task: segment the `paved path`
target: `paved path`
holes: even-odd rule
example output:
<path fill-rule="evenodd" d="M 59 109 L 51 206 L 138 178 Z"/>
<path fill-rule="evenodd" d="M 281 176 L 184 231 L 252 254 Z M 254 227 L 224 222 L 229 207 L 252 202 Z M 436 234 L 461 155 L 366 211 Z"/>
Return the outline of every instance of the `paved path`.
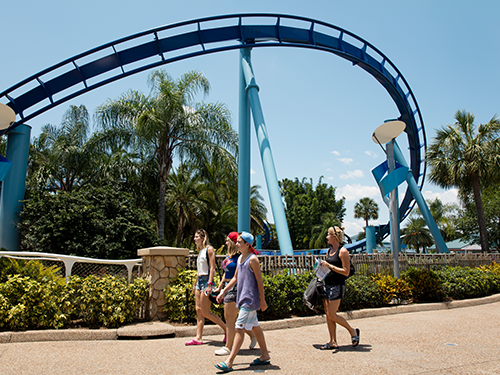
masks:
<path fill-rule="evenodd" d="M 319 346 L 328 340 L 326 324 L 322 324 L 264 331 L 271 352 L 271 366 L 250 369 L 249 362 L 259 355 L 259 349 L 247 350 L 248 337 L 235 362 L 235 374 L 249 374 L 265 372 L 271 374 L 390 374 L 500 374 L 500 301 L 475 306 L 350 319 L 350 324 L 361 329 L 361 344 L 356 348 L 351 348 L 349 336 L 343 327 L 338 327 L 338 341 L 341 349 L 336 353 L 318 350 Z M 204 336 L 204 346 L 184 347 L 185 337 L 143 340 L 56 341 L 48 342 L 28 342 L 0 344 L 0 375 L 47 374 L 206 374 L 219 373 L 213 365 L 226 357 L 216 357 L 213 352 L 222 346 L 222 335 Z"/>

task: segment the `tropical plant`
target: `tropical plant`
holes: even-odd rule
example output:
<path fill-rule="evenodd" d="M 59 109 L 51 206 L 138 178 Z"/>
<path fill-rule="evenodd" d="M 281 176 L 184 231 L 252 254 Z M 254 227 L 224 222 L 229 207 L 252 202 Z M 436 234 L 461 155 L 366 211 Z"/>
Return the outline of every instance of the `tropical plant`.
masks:
<path fill-rule="evenodd" d="M 407 245 L 415 249 L 416 252 L 419 253 L 421 248 L 426 249 L 424 248 L 432 246 L 434 242 L 429 229 L 426 227 L 426 223 L 424 218 L 415 214 L 413 214 L 408 218 L 406 227 L 401 230 L 402 240 L 403 244 Z"/>
<path fill-rule="evenodd" d="M 458 188 L 462 199 L 472 191 L 477 213 L 482 251 L 489 251 L 489 246 L 481 194 L 481 188 L 498 179 L 500 171 L 500 122 L 497 117 L 493 117 L 488 123 L 477 126 L 474 124 L 475 116 L 467 111 L 457 111 L 455 115 L 456 122 L 452 125 L 447 125 L 437 131 L 436 136 L 428 149 L 426 157 L 431 169 L 429 176 L 430 180 L 442 188 L 449 188 L 454 187 Z"/>
<path fill-rule="evenodd" d="M 371 219 L 377 220 L 378 216 L 379 208 L 377 203 L 372 199 L 368 197 L 364 197 L 357 202 L 354 207 L 354 218 L 361 218 L 365 220 L 365 227 L 369 226 L 368 225 L 368 221 Z"/>
<path fill-rule="evenodd" d="M 88 142 L 90 131 L 90 127 L 88 111 L 84 105 L 78 106 L 71 105 L 65 113 L 63 120 L 60 126 L 48 124 L 42 127 L 42 131 L 39 137 L 34 139 L 30 148 L 30 158 L 28 168 L 27 189 L 35 191 L 68 191 L 77 190 L 96 179 L 100 170 L 96 154 Z"/>
<path fill-rule="evenodd" d="M 158 237 L 164 239 L 165 219 L 165 197 L 167 180 L 171 170 L 175 156 L 195 162 L 199 161 L 202 155 L 215 155 L 220 159 L 229 158 L 232 153 L 237 151 L 237 135 L 230 125 L 230 113 L 224 105 L 217 103 L 194 103 L 194 99 L 199 90 L 208 95 L 210 84 L 201 72 L 192 71 L 182 75 L 180 79 L 175 80 L 164 71 L 159 70 L 151 72 L 148 81 L 152 91 L 148 97 L 137 91 L 129 91 L 116 100 L 111 100 L 99 107 L 96 114 L 99 123 L 104 131 L 111 130 L 112 140 L 128 138 L 128 145 L 141 151 L 149 157 L 155 157 L 159 175 L 158 216 Z M 222 147 L 227 147 L 228 151 Z"/>
<path fill-rule="evenodd" d="M 297 177 L 294 181 L 287 179 L 280 181 L 281 194 L 284 199 L 286 216 L 293 248 L 296 249 L 302 249 L 311 248 L 311 234 L 314 226 L 324 226 L 323 221 L 330 217 L 325 217 L 325 214 L 330 213 L 337 219 L 336 223 L 341 223 L 345 214 L 345 197 L 336 201 L 335 194 L 336 188 L 322 182 L 322 176 L 315 188 L 311 179 L 308 183 L 305 178 L 299 181 Z M 312 242 L 314 244 L 319 237 L 319 233 Z M 316 229 L 314 233 L 318 233 Z"/>
<path fill-rule="evenodd" d="M 133 258 L 137 256 L 137 249 L 155 245 L 157 241 L 154 230 L 154 218 L 145 210 L 137 208 L 134 204 L 134 197 L 129 194 L 117 191 L 112 187 L 103 187 L 95 188 L 90 186 L 85 189 L 71 192 L 60 192 L 53 194 L 46 192 L 35 195 L 24 205 L 19 226 L 21 234 L 21 249 L 27 251 L 35 251 L 64 254 L 106 259 L 121 259 Z"/>
<path fill-rule="evenodd" d="M 496 249 L 500 249 L 500 184 L 492 184 L 484 189 L 482 192 L 482 198 L 484 205 L 485 222 L 487 229 L 490 248 Z M 469 243 L 478 243 L 480 238 L 479 235 L 477 214 L 473 203 L 466 203 L 459 211 L 457 221 L 457 226 L 461 233 L 462 233 L 461 238 Z"/>

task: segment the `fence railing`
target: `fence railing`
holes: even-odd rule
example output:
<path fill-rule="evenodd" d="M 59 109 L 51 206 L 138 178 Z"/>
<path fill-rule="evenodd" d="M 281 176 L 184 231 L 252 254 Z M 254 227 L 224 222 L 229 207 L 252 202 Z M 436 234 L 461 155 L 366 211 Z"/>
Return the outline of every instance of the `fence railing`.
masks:
<path fill-rule="evenodd" d="M 448 266 L 464 266 L 475 267 L 483 265 L 488 265 L 494 262 L 500 262 L 500 254 L 479 253 L 463 254 L 408 254 L 400 253 L 399 260 L 400 271 L 405 272 L 410 266 L 430 270 L 436 270 Z M 268 275 L 273 275 L 278 274 L 286 269 L 295 274 L 300 274 L 312 270 L 317 258 L 321 259 L 325 259 L 326 255 L 316 255 L 309 254 L 305 255 L 258 255 L 261 266 L 262 273 Z M 368 276 L 375 273 L 394 275 L 394 267 L 392 254 L 379 254 L 359 254 L 349 255 L 356 268 L 356 274 Z M 190 254 L 187 260 L 186 269 L 196 270 L 196 254 Z M 217 273 L 222 276 L 222 269 L 221 264 L 225 257 L 224 255 L 216 255 Z"/>
<path fill-rule="evenodd" d="M 45 266 L 56 265 L 62 269 L 66 278 L 72 275 L 78 275 L 84 277 L 92 274 L 97 275 L 111 275 L 127 277 L 129 282 L 140 273 L 139 269 L 142 264 L 142 259 L 112 260 L 97 259 L 64 255 L 59 254 L 32 252 L 4 251 L 0 253 L 0 258 L 5 257 L 14 259 L 33 260 L 38 260 L 43 262 Z"/>

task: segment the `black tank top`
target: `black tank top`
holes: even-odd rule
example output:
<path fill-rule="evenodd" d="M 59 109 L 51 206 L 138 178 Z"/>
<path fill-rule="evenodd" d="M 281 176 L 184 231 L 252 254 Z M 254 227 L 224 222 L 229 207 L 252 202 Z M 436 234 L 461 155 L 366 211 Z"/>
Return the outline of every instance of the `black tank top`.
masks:
<path fill-rule="evenodd" d="M 327 276 L 324 281 L 326 285 L 344 285 L 345 283 L 346 277 L 332 270 L 331 270 Z M 340 251 L 341 247 L 332 255 L 330 255 L 331 251 L 331 248 L 328 250 L 327 255 L 325 260 L 330 264 L 336 267 L 342 268 L 342 261 L 339 256 Z"/>

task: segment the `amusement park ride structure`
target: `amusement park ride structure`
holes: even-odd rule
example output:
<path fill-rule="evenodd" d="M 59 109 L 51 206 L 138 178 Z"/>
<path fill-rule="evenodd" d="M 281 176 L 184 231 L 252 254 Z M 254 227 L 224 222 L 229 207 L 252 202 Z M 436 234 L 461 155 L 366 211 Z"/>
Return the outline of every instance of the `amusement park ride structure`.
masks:
<path fill-rule="evenodd" d="M 3 179 L 0 203 L 0 246 L 10 250 L 19 250 L 19 236 L 15 228 L 16 216 L 20 211 L 24 193 L 30 128 L 27 123 L 42 113 L 82 94 L 131 75 L 176 61 L 229 50 L 240 50 L 239 106 L 239 165 L 238 230 L 250 230 L 250 112 L 253 118 L 277 234 L 282 254 L 293 254 L 292 246 L 280 193 L 270 145 L 251 61 L 251 49 L 263 47 L 288 47 L 312 49 L 331 53 L 351 62 L 373 76 L 385 89 L 396 105 L 398 112 L 397 121 L 403 123 L 409 146 L 410 165 L 406 167 L 407 181 L 411 179 L 416 187 L 408 188 L 399 206 L 393 220 L 398 224 L 408 216 L 415 202 L 421 198 L 421 190 L 425 177 L 425 161 L 426 139 L 421 113 L 416 100 L 406 80 L 394 64 L 373 45 L 349 31 L 321 21 L 299 16 L 254 13 L 215 16 L 182 22 L 149 30 L 114 41 L 72 57 L 29 77 L 0 93 L 0 120 L 6 127 L 0 127 L 0 135 L 7 135 L 7 159 L 15 162 Z M 390 223 L 381 226 L 375 236 L 377 242 L 389 233 Z M 396 159 L 400 165 L 406 165 L 398 146 L 394 143 Z M 360 251 L 366 248 L 366 241 L 361 241 L 351 246 L 351 251 Z M 12 123 L 12 112 L 17 120 Z"/>

